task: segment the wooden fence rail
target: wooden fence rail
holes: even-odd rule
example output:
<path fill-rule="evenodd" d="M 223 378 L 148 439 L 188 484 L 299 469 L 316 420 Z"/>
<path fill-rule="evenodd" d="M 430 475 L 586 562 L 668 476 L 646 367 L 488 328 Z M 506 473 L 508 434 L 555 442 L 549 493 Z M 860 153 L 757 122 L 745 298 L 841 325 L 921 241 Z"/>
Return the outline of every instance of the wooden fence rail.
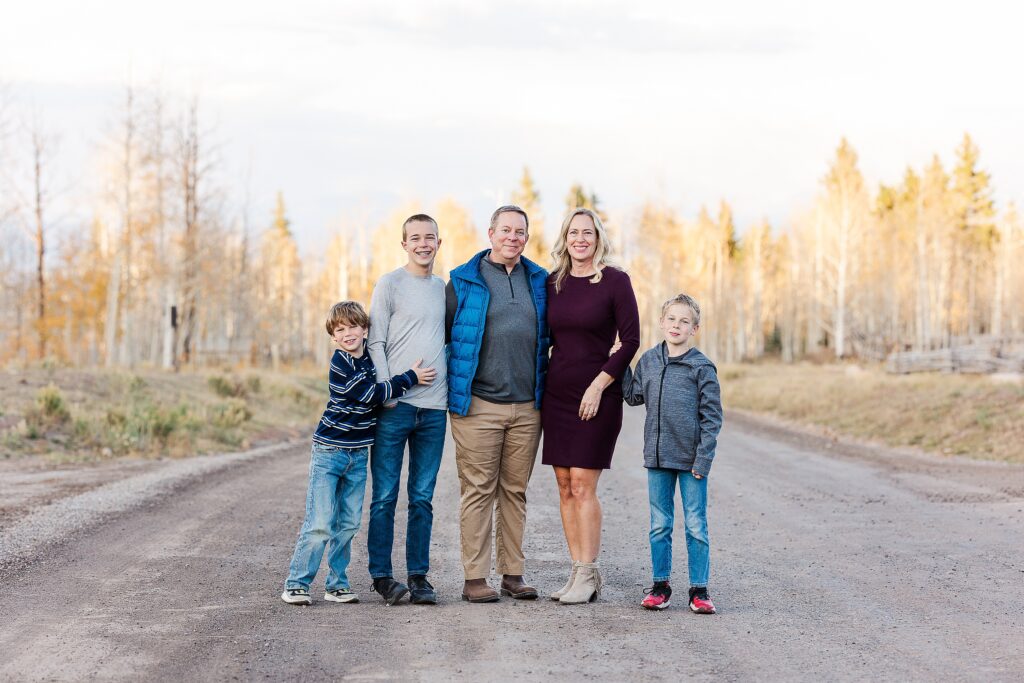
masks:
<path fill-rule="evenodd" d="M 949 348 L 924 351 L 901 351 L 891 353 L 887 359 L 887 372 L 901 374 L 920 372 L 942 372 L 976 374 L 999 373 L 1024 373 L 1024 340 L 1014 339 L 999 339 L 980 337 L 967 344 L 954 345 Z"/>

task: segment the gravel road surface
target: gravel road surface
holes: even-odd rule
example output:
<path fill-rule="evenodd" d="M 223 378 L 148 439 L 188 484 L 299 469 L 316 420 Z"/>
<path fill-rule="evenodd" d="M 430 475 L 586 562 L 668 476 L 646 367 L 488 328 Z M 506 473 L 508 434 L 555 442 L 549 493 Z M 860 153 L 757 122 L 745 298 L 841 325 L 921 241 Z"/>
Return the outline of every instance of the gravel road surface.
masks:
<path fill-rule="evenodd" d="M 363 602 L 345 606 L 322 601 L 322 575 L 316 581 L 312 607 L 290 607 L 278 599 L 303 509 L 308 456 L 305 445 L 250 458 L 161 486 L 147 469 L 146 490 L 157 486 L 157 494 L 139 497 L 138 486 L 121 482 L 122 505 L 110 505 L 108 492 L 84 494 L 108 501 L 107 513 L 50 539 L 43 528 L 32 545 L 22 538 L 20 559 L 0 572 L 0 680 L 545 680 L 940 680 L 1021 680 L 1024 676 L 1024 467 L 927 457 L 841 444 L 738 414 L 729 415 L 710 482 L 713 596 L 721 614 L 699 617 L 686 611 L 684 596 L 662 613 L 637 607 L 650 575 L 646 478 L 640 462 L 641 410 L 628 410 L 613 469 L 602 477 L 600 490 L 606 516 L 602 560 L 607 586 L 599 603 L 569 607 L 545 600 L 472 605 L 459 600 L 458 485 L 450 442 L 436 490 L 432 579 L 441 596 L 440 606 L 386 606 L 368 589 L 364 525 L 355 543 L 350 574 Z M 529 578 L 545 592 L 561 586 L 567 566 L 551 469 L 538 465 L 531 484 L 526 548 Z M 675 585 L 685 597 L 685 543 L 676 534 Z M 396 570 L 404 576 L 402 552 L 395 552 Z M 402 512 L 395 547 L 402 550 Z"/>

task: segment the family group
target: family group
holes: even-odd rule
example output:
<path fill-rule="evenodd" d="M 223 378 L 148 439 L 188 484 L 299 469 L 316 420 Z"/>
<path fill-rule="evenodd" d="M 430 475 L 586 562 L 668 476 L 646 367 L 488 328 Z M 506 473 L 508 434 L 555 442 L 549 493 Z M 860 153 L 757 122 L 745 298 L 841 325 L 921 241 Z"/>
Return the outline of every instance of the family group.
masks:
<path fill-rule="evenodd" d="M 491 245 L 451 271 L 448 284 L 432 272 L 443 239 L 437 221 L 422 213 L 407 218 L 400 231 L 408 264 L 382 276 L 375 285 L 368 315 L 357 301 L 337 302 L 327 315 L 326 330 L 337 346 L 329 366 L 329 401 L 313 437 L 305 513 L 281 598 L 290 604 L 311 605 L 310 587 L 326 552 L 328 569 L 324 600 L 342 603 L 358 602 L 347 577 L 352 542 L 362 516 L 368 469 L 372 481 L 367 545 L 372 588 L 390 606 L 408 597 L 413 604 L 437 604 L 437 593 L 428 579 L 434 494 L 449 418 L 461 493 L 460 520 L 463 599 L 471 603 L 536 599 L 540 592 L 527 581 L 523 546 L 528 486 L 543 433 L 543 464 L 552 466 L 558 487 L 561 517 L 571 563 L 566 584 L 549 597 L 564 604 L 588 603 L 599 598 L 604 584 L 599 565 L 602 513 L 597 491 L 601 473 L 610 467 L 623 416 L 623 403 L 646 406 L 643 463 L 647 469 L 653 582 L 640 601 L 643 608 L 660 610 L 669 606 L 676 490 L 682 501 L 689 574 L 688 607 L 702 615 L 716 612 L 708 592 L 710 560 L 707 521 L 707 483 L 723 418 L 716 366 L 693 345 L 702 317 L 695 299 L 683 293 L 663 303 L 659 319 L 664 339 L 629 366 L 640 345 L 639 312 L 629 275 L 611 264 L 609 239 L 598 213 L 580 207 L 566 216 L 554 247 L 551 272 L 523 256 L 529 233 L 529 217 L 521 207 L 506 204 L 493 211 L 487 233 Z M 396 580 L 392 564 L 395 516 L 406 452 L 408 513 L 405 546 L 407 584 Z M 501 580 L 497 590 L 489 582 L 493 560 Z"/>

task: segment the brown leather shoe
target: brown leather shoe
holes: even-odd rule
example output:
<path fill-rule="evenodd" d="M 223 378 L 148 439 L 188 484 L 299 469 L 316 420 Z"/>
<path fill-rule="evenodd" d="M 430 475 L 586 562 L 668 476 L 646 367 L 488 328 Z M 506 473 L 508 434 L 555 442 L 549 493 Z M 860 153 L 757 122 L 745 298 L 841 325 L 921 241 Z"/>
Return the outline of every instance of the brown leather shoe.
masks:
<path fill-rule="evenodd" d="M 501 594 L 517 599 L 524 600 L 532 600 L 538 598 L 538 593 L 536 589 L 525 582 L 522 575 L 504 575 L 501 584 Z"/>
<path fill-rule="evenodd" d="M 462 599 L 474 603 L 482 603 L 495 602 L 500 600 L 499 594 L 487 583 L 486 579 L 473 579 L 471 580 L 466 580 L 462 594 Z"/>

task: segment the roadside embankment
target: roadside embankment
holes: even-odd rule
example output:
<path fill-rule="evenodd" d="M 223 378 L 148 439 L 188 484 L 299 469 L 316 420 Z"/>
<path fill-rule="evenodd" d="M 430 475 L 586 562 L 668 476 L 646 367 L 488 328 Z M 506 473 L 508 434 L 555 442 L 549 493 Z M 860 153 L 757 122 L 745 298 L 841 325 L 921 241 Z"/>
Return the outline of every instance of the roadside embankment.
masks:
<path fill-rule="evenodd" d="M 308 373 L 274 373 L 251 370 L 167 373 L 156 371 L 115 371 L 54 368 L 0 371 L 0 460 L 15 460 L 30 457 L 43 467 L 95 462 L 128 456 L 148 459 L 240 450 L 285 440 L 306 433 L 316 421 L 327 394 L 323 375 Z"/>
<path fill-rule="evenodd" d="M 778 417 L 801 424 L 821 427 L 833 434 L 854 437 L 896 447 L 914 447 L 934 453 L 1011 462 L 1024 462 L 1024 384 L 1019 376 L 927 374 L 889 375 L 879 366 L 762 363 L 746 365 L 723 365 L 719 372 L 725 409 L 735 408 Z"/>

